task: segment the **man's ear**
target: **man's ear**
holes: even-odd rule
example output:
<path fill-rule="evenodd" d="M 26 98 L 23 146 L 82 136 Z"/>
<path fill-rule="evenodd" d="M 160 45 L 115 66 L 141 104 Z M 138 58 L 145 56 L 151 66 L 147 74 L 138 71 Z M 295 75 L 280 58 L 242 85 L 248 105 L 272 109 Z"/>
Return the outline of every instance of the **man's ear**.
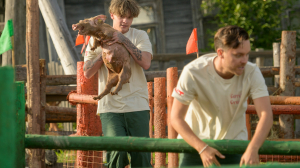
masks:
<path fill-rule="evenodd" d="M 218 48 L 217 51 L 217 55 L 221 57 L 222 58 L 223 58 L 223 54 L 224 50 L 222 48 Z"/>
<path fill-rule="evenodd" d="M 110 13 L 110 16 L 113 21 L 114 18 L 114 14 Z"/>

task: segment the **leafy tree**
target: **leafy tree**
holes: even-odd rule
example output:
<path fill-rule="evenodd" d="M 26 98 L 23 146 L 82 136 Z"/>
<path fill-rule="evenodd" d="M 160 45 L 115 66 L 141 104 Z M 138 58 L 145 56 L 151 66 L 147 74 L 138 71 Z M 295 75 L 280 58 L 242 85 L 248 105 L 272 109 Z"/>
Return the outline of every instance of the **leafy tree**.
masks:
<path fill-rule="evenodd" d="M 211 22 L 216 24 L 220 27 L 231 25 L 236 25 L 241 27 L 248 31 L 250 36 L 251 46 L 252 49 L 258 48 L 271 49 L 273 42 L 280 41 L 282 28 L 281 27 L 281 17 L 287 17 L 285 14 L 285 10 L 291 7 L 296 0 L 287 0 L 283 1 L 279 0 L 202 0 L 202 4 L 201 6 L 202 10 L 210 11 L 217 10 L 217 14 Z M 209 44 L 213 49 L 213 39 L 210 38 Z M 209 31 L 210 34 L 215 34 L 216 32 Z"/>

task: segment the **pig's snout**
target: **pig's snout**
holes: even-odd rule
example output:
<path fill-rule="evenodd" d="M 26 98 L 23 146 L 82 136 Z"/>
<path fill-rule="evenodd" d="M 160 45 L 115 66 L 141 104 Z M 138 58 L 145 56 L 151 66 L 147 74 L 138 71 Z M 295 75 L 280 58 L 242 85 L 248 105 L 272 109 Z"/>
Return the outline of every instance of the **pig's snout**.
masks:
<path fill-rule="evenodd" d="M 72 28 L 74 31 L 77 30 L 83 30 L 84 27 L 82 25 L 74 24 L 73 23 Z"/>
<path fill-rule="evenodd" d="M 72 27 L 73 30 L 76 30 L 77 29 L 77 25 L 75 24 L 73 24 Z"/>

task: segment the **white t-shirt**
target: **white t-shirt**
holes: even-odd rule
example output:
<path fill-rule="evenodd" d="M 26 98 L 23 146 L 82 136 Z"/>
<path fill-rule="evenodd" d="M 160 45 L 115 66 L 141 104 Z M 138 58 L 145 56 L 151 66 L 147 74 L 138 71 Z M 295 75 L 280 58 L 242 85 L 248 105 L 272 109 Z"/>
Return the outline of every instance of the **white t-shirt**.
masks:
<path fill-rule="evenodd" d="M 247 130 L 245 120 L 245 112 L 247 108 L 247 101 L 249 95 L 254 99 L 265 96 L 269 96 L 265 82 L 260 70 L 255 64 L 249 62 L 246 64 L 244 73 L 239 76 L 236 75 L 230 79 L 224 79 L 218 75 L 214 67 L 213 62 L 214 58 L 217 56 L 216 53 L 212 53 L 200 57 L 185 66 L 179 79 L 177 87 L 173 91 L 172 96 L 182 103 L 189 106 L 185 119 L 185 120 L 196 135 L 201 139 L 212 139 L 217 140 L 224 139 L 247 140 Z M 182 138 L 179 134 L 178 138 Z"/>
<path fill-rule="evenodd" d="M 98 101 L 98 106 L 97 113 L 104 113 L 108 112 L 121 113 L 139 111 L 145 110 L 149 110 L 147 82 L 145 76 L 144 72 L 141 66 L 135 62 L 132 56 L 130 62 L 132 76 L 130 78 L 129 83 L 124 84 L 121 89 L 118 93 L 118 95 L 114 95 L 108 94 Z M 132 28 L 129 28 L 129 31 L 124 34 L 123 35 L 129 39 L 138 49 L 142 51 L 146 51 L 152 54 L 152 46 L 149 39 L 148 35 L 145 31 Z M 99 83 L 98 88 L 98 94 L 100 94 L 104 89 L 107 82 L 108 71 L 104 63 L 98 71 L 98 79 Z M 86 52 L 84 57 L 84 61 L 93 60 L 97 55 L 101 54 L 102 50 L 100 46 L 94 51 L 89 50 L 93 44 L 93 40 L 92 36 L 87 47 Z M 114 90 L 114 86 L 111 90 Z"/>

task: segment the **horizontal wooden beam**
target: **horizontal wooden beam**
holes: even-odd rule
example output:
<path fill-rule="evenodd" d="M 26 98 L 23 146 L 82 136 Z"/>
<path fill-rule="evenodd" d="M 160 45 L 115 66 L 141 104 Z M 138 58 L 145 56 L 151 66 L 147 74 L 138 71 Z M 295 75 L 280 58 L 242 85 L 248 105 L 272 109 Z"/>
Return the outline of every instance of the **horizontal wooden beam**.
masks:
<path fill-rule="evenodd" d="M 77 76 L 75 75 L 48 75 L 46 78 L 46 85 L 62 85 L 77 84 Z"/>
<path fill-rule="evenodd" d="M 77 114 L 77 109 L 75 108 L 60 107 L 56 106 L 47 106 L 45 107 L 46 113 L 46 123 L 53 123 L 70 122 L 76 122 Z M 27 106 L 26 108 L 26 114 L 27 112 Z M 28 118 L 24 119 L 27 120 L 27 119 Z"/>
<path fill-rule="evenodd" d="M 187 55 L 184 53 L 180 53 L 176 54 L 172 53 L 167 53 L 163 54 L 153 54 L 153 58 L 152 61 L 172 61 L 170 60 L 182 61 L 188 59 L 193 60 L 197 58 L 197 57 L 196 53 L 191 54 Z M 273 57 L 273 51 L 271 50 L 267 50 L 263 51 L 251 51 L 249 54 L 249 58 L 264 57 Z M 200 56 L 206 54 L 211 53 L 213 52 L 200 52 L 199 54 Z M 297 56 L 300 56 L 300 49 L 297 49 L 296 52 Z"/>
<path fill-rule="evenodd" d="M 271 105 L 272 110 L 273 114 L 273 115 L 288 114 L 300 114 L 300 105 Z M 246 114 L 257 114 L 256 110 L 254 105 L 248 105 L 246 112 Z"/>
<path fill-rule="evenodd" d="M 75 86 L 66 86 L 60 85 L 58 86 L 46 86 L 46 95 L 65 95 L 65 96 L 69 94 L 72 91 L 76 90 L 78 88 Z M 25 87 L 25 95 L 27 94 L 27 90 Z"/>
<path fill-rule="evenodd" d="M 76 84 L 77 82 L 77 76 L 75 75 L 48 75 L 46 79 L 46 85 L 63 85 Z M 278 67 L 260 67 L 260 69 L 264 77 L 272 77 L 275 75 L 279 75 L 280 68 Z M 147 82 L 154 81 L 154 78 L 157 77 L 166 77 L 166 71 L 145 71 L 145 75 Z M 22 65 L 18 65 L 15 69 L 16 75 L 16 81 L 25 81 L 26 83 L 26 67 Z M 296 74 L 300 74 L 300 66 L 296 66 L 295 68 L 295 72 Z M 298 79 L 296 79 L 295 84 L 296 87 L 300 87 L 300 80 Z M 183 70 L 178 70 L 179 77 L 182 71 Z"/>
<path fill-rule="evenodd" d="M 67 101 L 67 95 L 46 95 L 46 102 L 63 101 Z"/>

